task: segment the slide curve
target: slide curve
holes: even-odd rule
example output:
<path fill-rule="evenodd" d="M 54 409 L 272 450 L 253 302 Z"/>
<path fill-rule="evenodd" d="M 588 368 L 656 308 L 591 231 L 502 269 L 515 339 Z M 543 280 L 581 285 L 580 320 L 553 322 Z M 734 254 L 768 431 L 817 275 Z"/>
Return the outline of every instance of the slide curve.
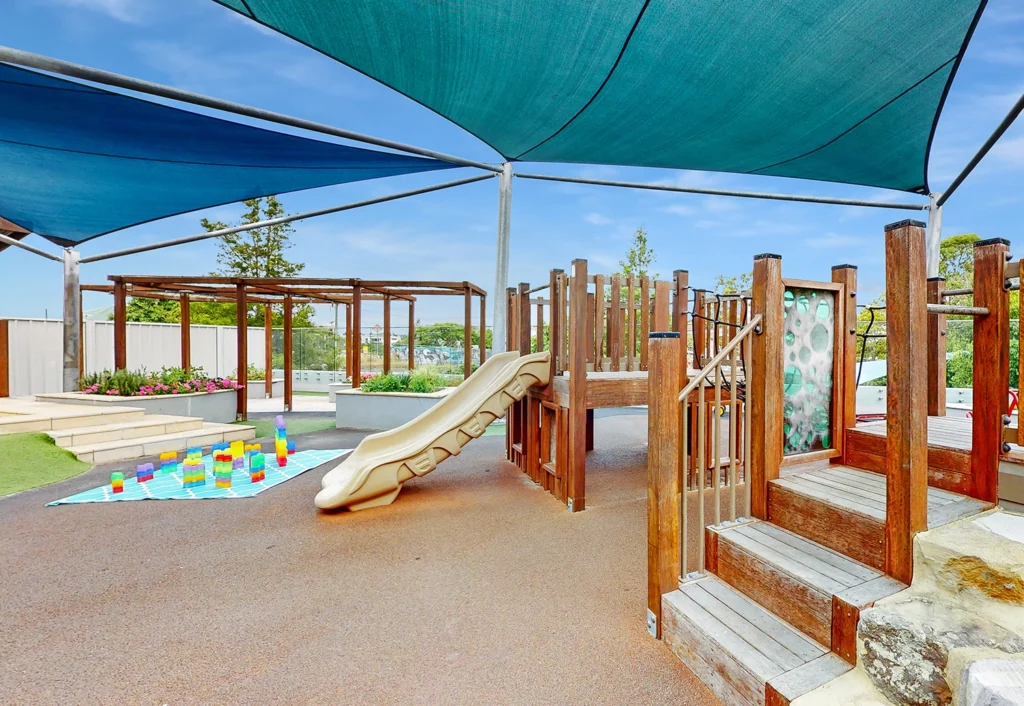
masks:
<path fill-rule="evenodd" d="M 459 453 L 468 442 L 481 436 L 488 425 L 501 416 L 513 402 L 521 400 L 530 386 L 548 384 L 550 376 L 550 351 L 521 356 L 517 351 L 494 355 L 448 396 L 416 418 L 397 428 L 368 436 L 341 464 L 323 476 L 321 491 L 315 497 L 315 507 L 322 509 L 346 508 L 357 510 L 392 504 L 406 480 L 429 473 L 448 457 Z"/>

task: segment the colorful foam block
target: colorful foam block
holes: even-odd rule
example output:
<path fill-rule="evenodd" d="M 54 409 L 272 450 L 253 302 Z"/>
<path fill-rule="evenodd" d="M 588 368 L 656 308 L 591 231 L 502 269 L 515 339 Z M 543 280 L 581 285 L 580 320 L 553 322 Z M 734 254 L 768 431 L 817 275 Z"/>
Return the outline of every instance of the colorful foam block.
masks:
<path fill-rule="evenodd" d="M 137 465 L 136 475 L 136 479 L 138 483 L 146 482 L 153 479 L 154 475 L 154 465 L 151 463 Z"/>
<path fill-rule="evenodd" d="M 112 493 L 122 493 L 124 490 L 124 474 L 121 472 L 115 472 L 111 474 Z"/>
<path fill-rule="evenodd" d="M 177 453 L 172 451 L 173 452 L 165 452 L 160 454 L 160 469 L 161 473 L 171 473 L 177 470 Z"/>
<path fill-rule="evenodd" d="M 287 454 L 294 454 L 296 450 L 295 440 L 291 441 L 287 441 L 286 444 Z"/>

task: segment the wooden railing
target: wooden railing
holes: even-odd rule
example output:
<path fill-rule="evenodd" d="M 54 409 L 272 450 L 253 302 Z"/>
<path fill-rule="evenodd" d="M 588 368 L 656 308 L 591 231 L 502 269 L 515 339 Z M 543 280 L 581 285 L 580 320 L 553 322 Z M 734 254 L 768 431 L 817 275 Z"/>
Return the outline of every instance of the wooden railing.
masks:
<path fill-rule="evenodd" d="M 745 413 L 745 379 L 751 374 L 749 348 L 752 335 L 760 332 L 762 316 L 756 315 L 732 338 L 720 350 L 680 392 L 677 400 L 681 407 L 683 445 L 681 483 L 682 489 L 680 533 L 680 580 L 704 570 L 704 532 L 708 494 L 712 501 L 713 525 L 722 525 L 723 514 L 730 523 L 750 513 L 750 484 L 746 482 L 751 450 L 750 415 Z M 728 441 L 723 444 L 720 412 L 728 409 Z M 695 415 L 696 453 L 692 449 L 694 442 L 688 431 L 690 417 Z M 691 502 L 693 496 L 696 504 L 696 527 L 690 528 Z M 743 496 L 738 498 L 739 473 L 743 473 Z M 691 564 L 691 543 L 696 543 L 696 561 Z M 747 361 L 745 368 L 741 366 L 741 357 Z M 742 435 L 739 421 L 742 416 Z"/>

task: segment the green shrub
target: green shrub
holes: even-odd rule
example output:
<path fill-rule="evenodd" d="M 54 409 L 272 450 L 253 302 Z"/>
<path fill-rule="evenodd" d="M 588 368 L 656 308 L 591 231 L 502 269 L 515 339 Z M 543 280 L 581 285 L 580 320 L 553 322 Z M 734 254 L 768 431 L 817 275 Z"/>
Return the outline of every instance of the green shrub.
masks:
<path fill-rule="evenodd" d="M 377 375 L 363 379 L 361 389 L 365 392 L 407 392 L 424 394 L 438 391 L 453 384 L 449 376 L 442 375 L 432 370 L 416 370 L 411 374 L 397 374 Z"/>

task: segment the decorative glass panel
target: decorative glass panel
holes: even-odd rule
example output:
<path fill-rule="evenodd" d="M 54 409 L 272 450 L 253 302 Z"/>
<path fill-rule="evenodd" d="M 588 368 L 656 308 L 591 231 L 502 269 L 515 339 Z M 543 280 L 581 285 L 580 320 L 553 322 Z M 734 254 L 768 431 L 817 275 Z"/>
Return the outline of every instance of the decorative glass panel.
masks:
<path fill-rule="evenodd" d="M 799 288 L 788 288 L 784 294 L 783 328 L 784 344 L 784 455 L 791 455 L 832 448 L 833 357 L 835 316 L 835 295 L 834 291 Z"/>

